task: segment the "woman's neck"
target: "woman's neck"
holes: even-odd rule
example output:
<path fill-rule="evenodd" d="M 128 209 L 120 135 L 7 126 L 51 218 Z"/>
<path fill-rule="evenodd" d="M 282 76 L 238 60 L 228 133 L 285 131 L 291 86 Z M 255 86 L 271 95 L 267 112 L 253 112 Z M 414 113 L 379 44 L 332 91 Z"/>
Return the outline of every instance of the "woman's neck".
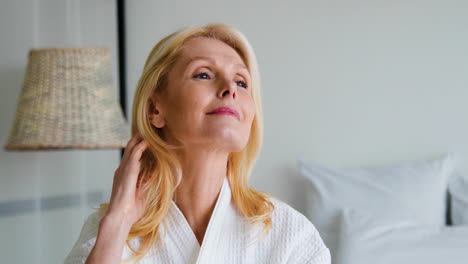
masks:
<path fill-rule="evenodd" d="M 187 155 L 182 161 L 182 178 L 180 183 L 175 192 L 174 201 L 184 216 L 201 245 L 204 235 L 223 184 L 227 174 L 227 159 L 218 155 L 207 155 L 207 152 L 202 155 L 193 155 L 189 158 Z"/>

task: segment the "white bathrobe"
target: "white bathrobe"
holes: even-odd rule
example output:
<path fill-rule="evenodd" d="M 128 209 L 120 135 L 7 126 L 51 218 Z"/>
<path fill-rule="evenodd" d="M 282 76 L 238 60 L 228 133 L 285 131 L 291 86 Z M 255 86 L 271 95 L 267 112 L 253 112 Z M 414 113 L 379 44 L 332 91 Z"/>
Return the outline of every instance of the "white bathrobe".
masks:
<path fill-rule="evenodd" d="M 252 241 L 263 226 L 259 225 L 255 231 L 240 213 L 231 198 L 231 190 L 228 180 L 225 179 L 210 220 L 201 246 L 184 216 L 173 201 L 166 219 L 168 232 L 164 241 L 164 248 L 155 255 L 153 255 L 155 247 L 138 263 L 144 264 L 155 263 L 172 263 L 176 264 L 195 263 L 199 264 L 224 263 L 266 263 L 270 264 L 283 263 L 300 263 L 331 264 L 330 250 L 326 247 L 314 225 L 303 215 L 285 203 L 273 197 L 270 199 L 276 207 L 272 215 L 272 228 L 262 240 L 260 235 L 258 240 Z M 65 260 L 65 263 L 84 263 L 95 243 L 100 219 L 98 213 L 94 212 L 88 218 L 82 228 L 79 238 Z M 122 255 L 122 260 L 132 256 L 133 252 L 125 245 Z M 137 250 L 140 240 L 137 238 L 129 241 L 133 248 Z M 165 226 L 161 225 L 161 231 Z"/>

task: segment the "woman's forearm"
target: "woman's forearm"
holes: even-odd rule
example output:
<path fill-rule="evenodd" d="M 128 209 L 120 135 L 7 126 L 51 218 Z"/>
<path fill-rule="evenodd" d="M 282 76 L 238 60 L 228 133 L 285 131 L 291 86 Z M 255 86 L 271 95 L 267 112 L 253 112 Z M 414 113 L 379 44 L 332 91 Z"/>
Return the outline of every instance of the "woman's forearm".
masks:
<path fill-rule="evenodd" d="M 95 244 L 86 261 L 86 264 L 92 264 L 96 263 L 103 264 L 113 264 L 121 262 L 122 254 L 131 226 L 128 224 L 124 215 L 119 215 L 114 214 L 110 215 L 105 215 L 99 224 L 99 228 Z"/>

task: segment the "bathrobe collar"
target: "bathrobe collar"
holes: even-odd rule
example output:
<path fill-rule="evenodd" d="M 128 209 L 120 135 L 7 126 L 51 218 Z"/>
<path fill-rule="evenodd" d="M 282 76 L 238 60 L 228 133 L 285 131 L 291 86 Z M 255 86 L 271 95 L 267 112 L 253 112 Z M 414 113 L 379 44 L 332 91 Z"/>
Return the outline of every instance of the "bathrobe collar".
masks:
<path fill-rule="evenodd" d="M 235 227 L 240 218 L 232 199 L 229 181 L 225 178 L 205 233 L 203 241 L 201 246 L 186 219 L 173 200 L 167 216 L 168 229 L 166 244 L 171 248 L 178 248 L 167 253 L 171 255 L 170 259 L 177 259 L 181 258 L 181 263 L 214 263 L 222 257 L 228 249 L 227 242 L 229 237 L 236 237 L 236 232 Z"/>

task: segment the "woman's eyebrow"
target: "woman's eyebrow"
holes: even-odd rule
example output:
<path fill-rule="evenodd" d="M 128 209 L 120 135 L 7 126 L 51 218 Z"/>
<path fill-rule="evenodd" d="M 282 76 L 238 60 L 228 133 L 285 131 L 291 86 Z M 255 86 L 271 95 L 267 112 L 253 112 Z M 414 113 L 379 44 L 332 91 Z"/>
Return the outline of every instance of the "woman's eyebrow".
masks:
<path fill-rule="evenodd" d="M 214 60 L 213 59 L 209 57 L 199 56 L 195 56 L 191 58 L 190 58 L 186 65 L 188 66 L 189 65 L 193 62 L 197 60 L 205 60 L 211 62 L 212 64 L 216 64 Z M 243 64 L 235 64 L 235 66 L 236 66 L 243 69 L 248 71 L 247 67 Z"/>

